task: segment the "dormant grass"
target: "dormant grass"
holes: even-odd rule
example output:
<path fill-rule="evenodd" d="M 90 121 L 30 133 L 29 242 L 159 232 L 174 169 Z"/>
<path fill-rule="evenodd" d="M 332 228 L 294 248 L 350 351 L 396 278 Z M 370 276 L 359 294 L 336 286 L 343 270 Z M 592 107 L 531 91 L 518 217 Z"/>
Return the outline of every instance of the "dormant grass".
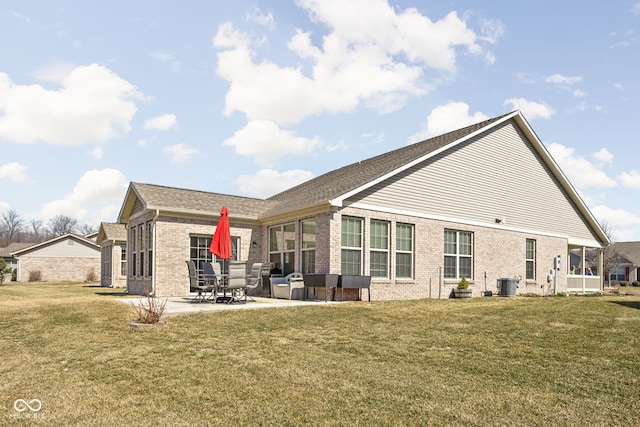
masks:
<path fill-rule="evenodd" d="M 496 426 L 640 425 L 640 295 L 590 297 L 514 298 L 486 298 L 360 303 L 191 314 L 169 317 L 164 327 L 135 330 L 128 325 L 135 315 L 131 306 L 114 300 L 123 292 L 84 284 L 12 283 L 0 287 L 0 378 L 0 425 L 25 422 L 27 415 L 37 416 L 48 425 L 92 425 L 115 426 L 148 425 L 246 425 L 250 426 L 293 425 L 353 426 L 461 425 Z M 43 407 L 37 413 L 19 412 L 13 406 L 17 399 L 41 401 Z"/>

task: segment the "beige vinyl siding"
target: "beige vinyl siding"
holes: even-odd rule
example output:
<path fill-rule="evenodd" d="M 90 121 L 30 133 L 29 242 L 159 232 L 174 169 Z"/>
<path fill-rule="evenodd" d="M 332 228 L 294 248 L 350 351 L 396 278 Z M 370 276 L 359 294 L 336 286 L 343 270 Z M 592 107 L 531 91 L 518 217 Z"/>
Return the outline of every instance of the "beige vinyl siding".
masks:
<path fill-rule="evenodd" d="M 20 254 L 20 258 L 39 257 L 55 257 L 53 258 L 68 257 L 81 258 L 83 257 L 100 258 L 100 249 L 72 239 L 65 239 L 46 246 L 40 247 L 32 251 Z"/>
<path fill-rule="evenodd" d="M 510 120 L 486 133 L 481 134 L 417 165 L 348 199 L 346 204 L 373 206 L 406 212 L 414 212 L 419 215 L 434 216 L 495 225 L 495 218 L 505 218 L 509 227 L 562 235 L 581 239 L 598 240 L 592 230 L 583 222 L 581 214 L 544 163 L 540 156 L 514 122 Z"/>

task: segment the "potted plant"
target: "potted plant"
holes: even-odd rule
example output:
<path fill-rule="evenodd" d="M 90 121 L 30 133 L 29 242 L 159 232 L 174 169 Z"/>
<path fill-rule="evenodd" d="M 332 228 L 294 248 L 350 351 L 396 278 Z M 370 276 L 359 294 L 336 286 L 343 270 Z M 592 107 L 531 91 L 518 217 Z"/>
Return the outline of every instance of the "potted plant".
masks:
<path fill-rule="evenodd" d="M 461 280 L 460 280 L 456 289 L 454 289 L 454 294 L 455 298 L 470 298 L 472 294 L 472 290 L 470 289 L 469 288 L 469 284 L 465 276 L 462 276 Z"/>

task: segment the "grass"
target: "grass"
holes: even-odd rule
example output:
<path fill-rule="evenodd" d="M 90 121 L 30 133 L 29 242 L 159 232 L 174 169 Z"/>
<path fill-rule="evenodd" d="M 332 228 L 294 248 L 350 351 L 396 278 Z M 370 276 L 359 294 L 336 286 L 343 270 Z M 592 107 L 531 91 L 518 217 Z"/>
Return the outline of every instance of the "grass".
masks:
<path fill-rule="evenodd" d="M 0 287 L 0 377 L 0 424 L 23 423 L 29 411 L 18 414 L 13 405 L 17 399 L 40 399 L 43 408 L 36 415 L 48 425 L 92 425 L 115 426 L 146 425 L 250 425 L 400 426 L 415 425 L 539 426 L 640 425 L 640 295 L 551 298 L 475 298 L 468 300 L 428 300 L 364 303 L 202 313 L 169 317 L 165 327 L 140 330 L 127 326 L 134 314 L 131 306 L 114 300 L 120 292 L 81 284 L 37 284 L 13 283 Z"/>

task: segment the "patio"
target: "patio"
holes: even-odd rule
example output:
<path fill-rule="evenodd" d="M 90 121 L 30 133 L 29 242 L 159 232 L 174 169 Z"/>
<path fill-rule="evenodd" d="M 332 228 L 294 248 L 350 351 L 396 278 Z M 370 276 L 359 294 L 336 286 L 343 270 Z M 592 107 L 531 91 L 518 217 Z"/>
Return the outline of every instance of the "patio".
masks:
<path fill-rule="evenodd" d="M 283 307 L 291 307 L 307 305 L 334 304 L 339 303 L 335 301 L 313 300 L 295 300 L 254 297 L 255 301 L 250 301 L 239 303 L 233 303 L 229 304 L 225 303 L 194 302 L 194 296 L 188 297 L 179 297 L 159 298 L 163 300 L 166 299 L 165 316 L 170 316 L 182 314 L 201 312 L 214 312 L 230 310 L 240 310 L 270 308 Z M 144 298 L 137 297 L 133 298 L 123 298 L 117 300 L 127 304 L 138 304 L 139 301 L 144 301 Z"/>

